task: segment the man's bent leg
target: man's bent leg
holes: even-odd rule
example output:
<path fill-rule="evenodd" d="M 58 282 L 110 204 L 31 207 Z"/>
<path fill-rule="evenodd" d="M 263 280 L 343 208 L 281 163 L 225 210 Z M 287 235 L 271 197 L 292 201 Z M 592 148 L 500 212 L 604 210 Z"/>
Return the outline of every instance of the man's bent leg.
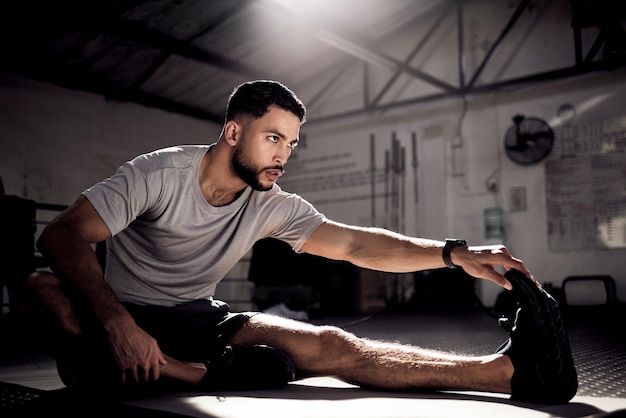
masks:
<path fill-rule="evenodd" d="M 61 281 L 53 274 L 46 272 L 35 272 L 26 279 L 23 292 L 24 298 L 20 313 L 34 332 L 37 344 L 53 357 L 55 357 L 66 349 L 66 343 L 79 337 L 83 334 L 83 326 L 72 301 L 63 288 Z"/>
<path fill-rule="evenodd" d="M 121 377 L 117 372 L 117 368 L 108 350 L 108 343 L 101 334 L 99 339 L 86 336 L 100 333 L 86 328 L 98 326 L 88 319 L 89 313 L 77 306 L 70 294 L 59 279 L 53 274 L 46 272 L 36 272 L 26 280 L 24 292 L 27 297 L 22 307 L 24 315 L 37 337 L 35 343 L 57 361 L 60 377 L 67 386 L 83 387 L 88 390 L 94 385 L 101 388 L 108 386 L 121 386 Z M 206 373 L 206 367 L 201 363 L 179 361 L 165 354 L 167 362 L 161 369 L 162 386 L 197 385 Z"/>

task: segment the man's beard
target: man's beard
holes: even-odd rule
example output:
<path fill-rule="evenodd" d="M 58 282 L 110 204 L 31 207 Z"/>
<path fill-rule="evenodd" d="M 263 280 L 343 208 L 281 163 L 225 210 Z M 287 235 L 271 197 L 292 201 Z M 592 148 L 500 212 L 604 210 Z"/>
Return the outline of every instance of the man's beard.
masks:
<path fill-rule="evenodd" d="M 240 148 L 237 148 L 232 159 L 233 167 L 240 178 L 251 187 L 255 190 L 260 191 L 270 191 L 273 185 L 265 186 L 259 180 L 258 175 L 262 173 L 265 169 L 269 169 L 269 167 L 259 170 L 254 165 L 243 153 Z M 276 166 L 270 168 L 282 171 L 283 170 L 282 166 Z"/>

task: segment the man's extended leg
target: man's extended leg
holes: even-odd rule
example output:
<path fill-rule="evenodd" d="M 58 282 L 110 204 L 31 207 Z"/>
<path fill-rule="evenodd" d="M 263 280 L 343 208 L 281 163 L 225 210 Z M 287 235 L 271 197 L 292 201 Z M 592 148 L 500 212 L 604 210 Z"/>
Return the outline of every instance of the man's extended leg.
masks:
<path fill-rule="evenodd" d="M 566 403 L 576 394 L 577 376 L 565 327 L 556 301 L 536 283 L 518 271 L 512 270 L 505 274 L 512 284 L 519 308 L 517 318 L 508 320 L 511 338 L 496 354 L 482 357 L 464 357 L 408 346 L 362 339 L 336 327 L 318 326 L 265 315 L 254 316 L 231 340 L 235 344 L 265 343 L 282 350 L 291 357 L 298 371 L 304 376 L 334 375 L 345 381 L 368 387 L 388 389 L 430 389 L 487 391 L 511 393 L 516 400 L 546 403 Z"/>
<path fill-rule="evenodd" d="M 292 320 L 264 314 L 255 316 L 231 339 L 231 343 L 245 345 L 260 343 L 276 347 L 289 355 L 301 376 L 335 376 L 344 381 L 371 388 L 404 390 L 409 389 L 447 389 L 487 391 L 510 393 L 510 383 L 513 372 L 512 364 L 507 356 L 496 354 L 480 357 L 465 357 L 416 347 L 361 338 L 338 328 L 329 326 L 317 326 Z"/>

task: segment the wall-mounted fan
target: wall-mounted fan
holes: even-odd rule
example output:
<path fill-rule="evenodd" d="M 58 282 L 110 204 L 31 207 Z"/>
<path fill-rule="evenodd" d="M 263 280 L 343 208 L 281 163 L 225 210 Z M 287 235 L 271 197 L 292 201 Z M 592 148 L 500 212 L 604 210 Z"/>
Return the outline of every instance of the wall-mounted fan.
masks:
<path fill-rule="evenodd" d="M 509 127 L 505 135 L 504 142 L 505 151 L 508 157 L 517 164 L 524 165 L 531 165 L 537 163 L 547 157 L 552 149 L 554 138 L 554 134 L 551 128 L 545 121 L 538 118 L 528 117 L 521 115 L 515 115 L 512 119 L 515 124 Z"/>

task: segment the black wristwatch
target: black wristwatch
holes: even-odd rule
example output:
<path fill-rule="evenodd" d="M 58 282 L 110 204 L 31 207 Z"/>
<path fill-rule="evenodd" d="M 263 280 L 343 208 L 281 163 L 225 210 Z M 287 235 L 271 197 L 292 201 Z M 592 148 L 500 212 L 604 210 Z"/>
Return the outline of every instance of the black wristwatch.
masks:
<path fill-rule="evenodd" d="M 447 267 L 451 268 L 455 268 L 459 267 L 452 262 L 450 257 L 451 253 L 451 250 L 455 247 L 459 246 L 463 246 L 467 247 L 467 241 L 460 239 L 454 239 L 446 238 L 445 243 L 442 254 L 443 260 Z"/>

